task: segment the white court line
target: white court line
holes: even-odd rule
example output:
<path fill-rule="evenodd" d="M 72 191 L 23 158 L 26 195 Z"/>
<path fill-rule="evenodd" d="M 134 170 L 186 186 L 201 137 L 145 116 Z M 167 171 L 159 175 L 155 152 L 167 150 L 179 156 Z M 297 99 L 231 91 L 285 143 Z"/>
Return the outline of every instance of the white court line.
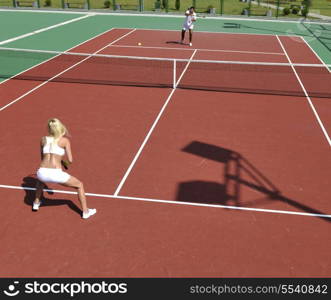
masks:
<path fill-rule="evenodd" d="M 192 55 L 189 59 L 189 60 L 184 69 L 177 82 L 176 83 L 176 88 L 187 70 L 197 51 L 198 50 L 194 50 L 193 54 Z"/>
<path fill-rule="evenodd" d="M 213 31 L 202 31 L 194 30 L 195 33 L 216 34 L 236 35 L 258 36 L 264 36 L 262 37 L 268 36 L 272 37 L 276 35 L 277 34 L 258 33 L 251 33 L 233 32 Z M 178 29 L 167 29 L 147 28 L 137 28 L 137 30 L 154 31 L 165 31 L 180 32 L 181 29 L 177 30 Z M 297 37 L 297 35 L 282 34 L 278 34 L 278 36 L 295 37 Z M 134 27 L 129 27 L 125 28 L 117 27 L 119 29 L 130 29 Z"/>
<path fill-rule="evenodd" d="M 90 193 L 86 193 L 85 192 L 86 196 L 102 198 L 109 198 L 116 199 L 131 200 L 147 202 L 162 203 L 167 204 L 178 205 L 193 206 L 211 208 L 218 208 L 236 210 L 249 211 L 269 213 L 280 214 L 285 214 L 302 216 L 315 217 L 331 218 L 331 215 L 325 214 L 321 214 L 298 212 L 294 211 L 278 210 L 266 209 L 246 207 L 211 204 L 196 203 L 192 202 L 188 202 L 165 200 L 150 198 L 134 197 L 124 196 L 120 196 L 105 194 Z M 35 191 L 37 188 L 17 186 L 7 185 L 0 185 L 0 188 L 8 189 L 21 190 Z M 77 192 L 69 191 L 48 189 L 44 189 L 45 192 L 57 193 L 64 194 L 77 195 Z"/>
<path fill-rule="evenodd" d="M 76 22 L 81 20 L 93 16 L 88 14 L 83 16 L 66 21 L 60 23 L 47 27 L 36 30 L 19 36 L 2 41 L 0 41 L 0 45 L 4 45 L 4 44 L 8 43 L 21 39 L 35 35 L 58 27 L 66 25 L 71 23 Z"/>
<path fill-rule="evenodd" d="M 302 89 L 311 108 L 316 118 L 329 145 L 331 148 L 331 140 L 326 129 L 325 128 L 312 102 L 299 76 L 296 71 L 295 67 L 294 67 L 292 62 L 287 52 L 278 36 L 276 35 L 277 38 L 279 43 L 285 54 L 297 79 Z"/>
<path fill-rule="evenodd" d="M 331 74 L 331 70 L 327 65 L 316 52 L 302 36 L 301 38 L 304 42 L 311 50 L 320 61 L 326 68 Z"/>
<path fill-rule="evenodd" d="M 72 10 L 67 10 L 69 11 L 59 9 L 57 10 L 52 9 L 50 10 L 44 9 L 46 8 L 36 10 L 32 9 L 22 9 L 18 8 L 14 9 L 8 8 L 2 8 L 0 11 L 7 12 L 5 11 L 18 12 L 41 13 L 47 13 L 70 14 L 88 14 L 101 15 L 106 16 L 104 15 L 117 16 L 127 16 L 150 17 L 178 18 L 183 18 L 183 14 L 159 13 L 137 13 L 134 11 L 125 13 L 113 12 L 100 12 L 92 10 L 88 11 L 80 12 Z M 301 19 L 295 20 L 279 19 L 281 18 L 275 19 L 269 19 L 249 17 L 249 18 L 245 17 L 231 16 L 232 15 L 226 16 L 227 15 L 217 16 L 210 16 L 206 15 L 205 19 L 210 20 L 208 19 L 215 20 L 231 20 L 261 22 L 286 23 L 302 23 Z M 318 24 L 322 24 L 329 25 L 329 23 L 324 21 L 318 22 L 320 21 L 310 21 L 306 21 L 306 23 Z"/>
<path fill-rule="evenodd" d="M 72 51 L 68 52 L 55 51 L 51 50 L 40 50 L 20 48 L 14 48 L 0 47 L 0 51 L 2 50 L 22 52 L 30 53 L 53 54 L 64 54 L 67 56 L 80 56 L 87 57 L 93 55 L 94 57 L 113 58 L 123 58 L 141 60 L 155 61 L 158 60 L 165 61 L 169 61 L 173 62 L 175 60 L 178 62 L 188 62 L 190 59 L 180 58 L 151 57 L 141 56 L 143 57 L 138 56 L 126 55 L 127 56 L 122 55 L 104 54 L 95 54 L 80 52 L 76 52 Z M 224 63 L 229 64 L 249 65 L 276 66 L 288 66 L 290 65 L 287 61 L 286 63 L 282 62 L 272 62 L 242 61 L 234 60 L 236 61 L 226 60 L 209 60 L 195 59 L 190 62 L 201 63 L 224 64 Z M 325 65 L 319 64 L 312 64 L 294 63 L 293 66 L 298 67 L 310 67 L 319 68 Z M 197 49 L 191 49 L 194 50 L 199 50 Z"/>
<path fill-rule="evenodd" d="M 149 139 L 152 133 L 166 108 L 172 97 L 172 96 L 176 90 L 176 87 L 171 91 L 171 92 L 155 120 L 150 129 L 139 149 L 127 170 L 124 176 L 118 186 L 114 194 L 116 196 L 118 195 L 126 180 L 135 164 L 139 157 L 142 151 Z M 185 73 L 193 57 L 197 51 L 196 49 L 191 56 L 183 71 L 175 85 L 176 86 L 177 86 L 181 79 Z"/>
<path fill-rule="evenodd" d="M 0 11 L 27 12 L 34 13 L 32 12 L 45 13 L 76 14 L 80 14 L 96 16 L 101 15 L 106 16 L 120 16 L 143 17 L 153 17 L 176 18 L 183 18 L 183 15 L 177 15 L 155 14 L 147 14 L 149 13 L 144 14 L 126 13 L 113 13 L 87 12 L 65 11 L 41 10 L 28 10 L 26 9 L 22 10 L 4 9 L 0 9 Z M 207 17 L 203 19 L 222 20 L 255 21 L 280 23 L 282 22 L 289 23 L 302 23 L 301 21 L 275 20 L 246 19 L 236 18 L 232 18 L 221 16 L 223 17 Z M 241 32 L 213 31 L 203 31 L 195 30 L 195 32 L 204 33 L 214 33 L 233 34 L 250 35 L 267 36 L 271 36 L 275 34 L 261 33 L 245 33 Z M 138 28 L 144 30 L 152 30 L 175 31 L 181 31 L 179 30 L 156 29 Z M 297 37 L 297 35 L 293 34 L 292 35 L 288 34 L 277 34 L 280 36 L 290 36 Z M 313 24 L 322 24 L 329 25 L 329 23 L 321 22 L 313 22 Z M 120 28 L 123 29 L 133 29 L 133 27 L 129 28 Z M 310 21 L 306 23 L 311 23 Z"/>
<path fill-rule="evenodd" d="M 56 55 L 35 65 L 24 70 L 0 82 L 0 85 L 11 79 L 12 79 L 17 76 L 34 68 L 52 60 L 61 55 L 61 53 L 60 53 Z M 110 28 L 112 29 L 107 29 L 107 30 L 96 35 L 70 48 L 62 52 L 64 52 L 65 53 L 77 47 L 81 46 L 81 45 L 90 41 L 96 38 L 113 30 L 115 28 Z"/>
<path fill-rule="evenodd" d="M 95 54 L 96 54 L 103 50 L 113 43 L 117 42 L 131 33 L 135 31 L 135 29 L 132 30 L 124 35 L 123 35 L 115 40 L 109 44 L 108 44 L 100 49 L 91 54 L 82 60 L 67 68 L 61 72 L 55 75 L 51 78 L 45 81 L 27 92 L 14 100 L 6 105 L 0 108 L 0 112 L 13 104 L 20 100 L 26 96 L 30 94 L 34 91 L 38 89 L 57 77 L 68 71 L 73 68 L 90 58 Z"/>
<path fill-rule="evenodd" d="M 196 50 L 200 51 L 213 52 L 220 52 L 239 53 L 257 54 L 270 55 L 278 55 L 283 56 L 286 54 L 279 52 L 274 52 L 276 53 L 271 52 L 267 52 L 249 51 L 229 50 L 217 49 L 194 48 L 185 48 L 165 47 L 145 46 L 120 45 L 113 45 L 110 47 L 114 47 L 133 48 L 155 49 L 166 50 L 172 50 L 189 51 Z"/>
<path fill-rule="evenodd" d="M 50 9 L 48 10 L 44 8 L 42 9 L 35 9 L 21 8 L 17 7 L 19 8 L 0 8 L 0 12 L 8 12 L 27 13 L 33 13 L 60 14 L 76 14 L 80 15 L 89 13 L 90 12 L 82 11 L 73 11 L 60 9 L 56 10 L 54 9 Z"/>

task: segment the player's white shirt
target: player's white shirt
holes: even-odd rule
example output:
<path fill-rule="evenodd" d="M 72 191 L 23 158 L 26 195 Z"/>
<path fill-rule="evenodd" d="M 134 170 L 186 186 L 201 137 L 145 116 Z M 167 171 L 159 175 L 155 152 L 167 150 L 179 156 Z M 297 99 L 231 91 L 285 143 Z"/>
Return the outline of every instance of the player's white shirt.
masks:
<path fill-rule="evenodd" d="M 196 15 L 195 11 L 191 16 L 189 13 L 191 12 L 188 9 L 185 14 L 188 14 L 190 15 L 187 15 L 184 22 L 183 27 L 189 29 L 187 28 L 192 29 L 193 27 L 193 20 L 196 20 Z"/>

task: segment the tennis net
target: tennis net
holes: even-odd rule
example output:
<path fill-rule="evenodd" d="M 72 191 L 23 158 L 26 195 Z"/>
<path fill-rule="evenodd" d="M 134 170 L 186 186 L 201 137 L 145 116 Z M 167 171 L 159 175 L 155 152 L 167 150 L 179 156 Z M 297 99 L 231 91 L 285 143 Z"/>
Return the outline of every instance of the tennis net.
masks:
<path fill-rule="evenodd" d="M 331 74 L 329 70 L 331 66 L 323 64 L 299 64 L 237 61 L 220 61 L 147 57 L 126 56 L 69 52 L 8 48 L 0 47 L 0 81 L 5 79 L 62 82 L 70 83 L 132 86 L 173 88 L 227 92 L 299 96 L 307 96 L 325 98 L 331 98 Z M 20 73 L 14 67 L 23 65 L 23 69 L 32 68 Z"/>

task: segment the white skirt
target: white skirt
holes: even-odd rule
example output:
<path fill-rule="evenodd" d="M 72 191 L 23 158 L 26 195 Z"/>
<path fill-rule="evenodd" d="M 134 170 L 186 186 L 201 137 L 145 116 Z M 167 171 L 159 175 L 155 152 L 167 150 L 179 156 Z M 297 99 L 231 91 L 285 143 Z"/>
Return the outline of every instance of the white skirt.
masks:
<path fill-rule="evenodd" d="M 183 25 L 183 30 L 186 30 L 184 31 L 191 29 L 189 30 L 193 30 L 194 26 L 193 23 L 189 24 L 186 23 L 186 21 Z"/>
<path fill-rule="evenodd" d="M 65 172 L 58 168 L 39 168 L 37 172 L 37 178 L 41 181 L 47 183 L 59 183 L 61 184 L 66 182 L 69 180 L 70 176 L 69 174 Z"/>

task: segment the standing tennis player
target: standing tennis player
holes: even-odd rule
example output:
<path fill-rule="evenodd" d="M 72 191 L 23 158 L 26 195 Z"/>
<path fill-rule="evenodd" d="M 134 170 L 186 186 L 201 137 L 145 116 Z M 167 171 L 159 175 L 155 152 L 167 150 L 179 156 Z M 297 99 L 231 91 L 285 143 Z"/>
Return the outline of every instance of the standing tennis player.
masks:
<path fill-rule="evenodd" d="M 196 16 L 195 9 L 192 5 L 185 13 L 185 17 L 186 16 L 183 26 L 181 34 L 181 43 L 183 44 L 185 36 L 186 31 L 188 30 L 189 32 L 189 45 L 192 46 L 192 36 L 194 24 L 193 24 L 196 20 Z"/>
<path fill-rule="evenodd" d="M 37 183 L 35 199 L 33 203 L 33 210 L 39 210 L 44 183 L 56 183 L 65 186 L 77 189 L 78 193 L 78 198 L 81 204 L 83 212 L 81 217 L 85 220 L 96 213 L 96 209 L 88 209 L 83 184 L 83 183 L 76 178 L 63 171 L 61 167 L 62 158 L 66 153 L 69 163 L 73 161 L 69 139 L 65 136 L 68 132 L 65 126 L 57 118 L 53 118 L 48 121 L 48 136 L 42 137 L 41 142 L 41 156 L 42 160 L 39 168 L 37 172 L 37 177 L 39 180 Z"/>

